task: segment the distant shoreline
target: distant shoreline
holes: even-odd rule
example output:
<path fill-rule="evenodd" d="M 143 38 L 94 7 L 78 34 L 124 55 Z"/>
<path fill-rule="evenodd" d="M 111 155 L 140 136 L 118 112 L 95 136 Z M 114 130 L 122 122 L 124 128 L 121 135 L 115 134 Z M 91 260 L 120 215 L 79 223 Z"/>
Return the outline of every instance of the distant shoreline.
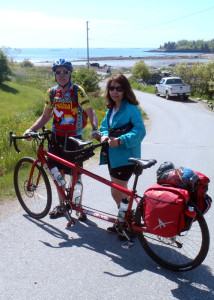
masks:
<path fill-rule="evenodd" d="M 214 59 L 214 53 L 208 53 L 206 54 L 187 55 L 180 55 L 178 54 L 174 55 L 156 56 L 146 56 L 134 57 L 130 56 L 126 57 L 122 56 L 108 57 L 90 57 L 90 60 L 96 61 L 103 60 L 141 60 L 150 60 L 152 59 L 157 60 L 176 59 L 180 59 L 178 58 L 185 59 L 198 59 L 196 58 L 203 59 Z M 82 59 L 80 60 L 74 60 L 77 61 L 87 61 L 87 59 Z"/>
<path fill-rule="evenodd" d="M 177 55 L 145 56 L 134 57 L 132 56 L 117 56 L 109 57 L 111 56 L 97 57 L 90 57 L 89 60 L 90 63 L 97 62 L 100 66 L 100 70 L 104 69 L 108 66 L 111 66 L 112 71 L 117 70 L 129 70 L 133 67 L 136 62 L 143 60 L 150 67 L 154 69 L 165 67 L 169 67 L 174 66 L 179 63 L 184 62 L 191 65 L 196 62 L 204 62 L 209 61 L 214 59 L 214 54 L 208 54 L 186 55 L 181 55 L 175 54 Z M 84 59 L 80 59 L 72 60 L 73 65 L 77 68 L 81 66 L 86 66 L 87 60 L 85 57 Z M 41 66 L 51 66 L 53 62 L 51 61 L 40 61 L 38 62 L 33 62 L 34 65 Z"/>

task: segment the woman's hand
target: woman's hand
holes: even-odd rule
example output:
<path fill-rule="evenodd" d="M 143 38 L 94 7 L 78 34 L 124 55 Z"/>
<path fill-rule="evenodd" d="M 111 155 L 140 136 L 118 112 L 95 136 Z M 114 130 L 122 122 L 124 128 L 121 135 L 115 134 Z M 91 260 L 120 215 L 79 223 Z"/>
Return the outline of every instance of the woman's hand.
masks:
<path fill-rule="evenodd" d="M 119 139 L 115 137 L 110 137 L 108 140 L 108 142 L 109 146 L 113 147 L 117 147 L 119 144 Z"/>

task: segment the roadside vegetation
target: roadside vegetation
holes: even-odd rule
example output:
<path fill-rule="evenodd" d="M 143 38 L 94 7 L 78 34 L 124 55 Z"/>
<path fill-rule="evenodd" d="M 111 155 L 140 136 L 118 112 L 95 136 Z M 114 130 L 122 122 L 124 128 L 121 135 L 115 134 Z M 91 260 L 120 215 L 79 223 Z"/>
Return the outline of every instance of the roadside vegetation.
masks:
<path fill-rule="evenodd" d="M 195 63 L 191 66 L 189 66 L 185 63 L 177 65 L 175 69 L 175 75 L 181 77 L 185 83 L 190 84 L 191 88 L 191 92 L 194 97 L 199 97 L 203 99 L 212 100 L 214 100 L 214 60 L 209 62 L 201 63 Z"/>
<path fill-rule="evenodd" d="M 151 71 L 144 61 L 136 62 L 132 70 L 132 76 L 130 77 L 130 81 L 133 87 L 138 90 L 150 93 L 155 93 L 155 83 L 150 83 L 152 78 L 156 75 L 164 76 L 161 74 L 167 72 L 176 76 L 180 77 L 185 83 L 191 85 L 191 97 L 196 99 L 197 98 L 205 99 L 210 101 L 214 104 L 214 60 L 210 60 L 212 61 L 201 63 L 195 63 L 191 65 L 184 63 L 179 64 L 172 68 L 166 69 L 168 68 L 161 69 L 157 71 Z"/>

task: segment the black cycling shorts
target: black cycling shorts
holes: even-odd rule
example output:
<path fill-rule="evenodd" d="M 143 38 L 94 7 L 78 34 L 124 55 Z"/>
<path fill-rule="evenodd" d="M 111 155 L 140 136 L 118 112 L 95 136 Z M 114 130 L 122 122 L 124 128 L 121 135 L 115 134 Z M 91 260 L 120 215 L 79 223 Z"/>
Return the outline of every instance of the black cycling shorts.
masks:
<path fill-rule="evenodd" d="M 66 146 L 66 150 L 71 151 L 77 150 L 78 147 L 76 143 L 73 141 L 64 137 L 58 136 L 57 136 L 54 134 L 52 134 L 51 138 L 51 142 L 48 148 L 48 151 L 53 154 L 68 161 L 73 163 L 74 161 L 74 159 L 71 154 L 66 154 L 66 156 L 63 152 L 63 150 L 66 140 L 67 145 Z M 50 158 L 47 158 L 49 164 L 51 168 L 56 167 L 60 170 L 63 170 L 65 174 L 72 174 L 73 170 L 70 168 Z M 80 136 L 75 136 L 75 138 L 81 139 L 83 138 L 79 135 Z M 78 163 L 78 166 L 83 167 L 83 163 Z"/>
<path fill-rule="evenodd" d="M 126 166 L 122 166 L 115 168 L 110 168 L 110 166 L 108 166 L 109 168 L 109 172 L 112 177 L 120 180 L 127 181 L 128 181 L 134 172 L 135 168 L 135 165 L 124 165 Z"/>

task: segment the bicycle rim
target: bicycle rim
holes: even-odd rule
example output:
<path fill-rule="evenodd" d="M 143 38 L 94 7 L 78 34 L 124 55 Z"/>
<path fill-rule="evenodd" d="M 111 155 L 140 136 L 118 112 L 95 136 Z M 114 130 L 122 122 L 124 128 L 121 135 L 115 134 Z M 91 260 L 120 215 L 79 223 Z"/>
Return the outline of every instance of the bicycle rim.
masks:
<path fill-rule="evenodd" d="M 207 225 L 205 220 L 198 208 L 195 208 L 197 214 L 197 218 L 190 229 L 172 238 L 166 238 L 158 236 L 148 233 L 138 233 L 138 237 L 141 244 L 144 249 L 149 256 L 155 261 L 162 266 L 173 271 L 188 271 L 193 269 L 200 265 L 203 261 L 207 255 L 209 248 L 209 233 Z"/>
<path fill-rule="evenodd" d="M 50 184 L 47 175 L 42 167 L 38 164 L 35 166 L 32 177 L 29 187 L 28 188 L 28 184 L 33 162 L 36 161 L 32 158 L 28 157 L 23 157 L 25 158 L 20 159 L 17 164 L 15 168 L 14 175 L 14 183 L 16 194 L 21 205 L 28 215 L 35 219 L 39 219 L 45 217 L 48 213 L 50 209 L 52 201 L 52 197 Z"/>

